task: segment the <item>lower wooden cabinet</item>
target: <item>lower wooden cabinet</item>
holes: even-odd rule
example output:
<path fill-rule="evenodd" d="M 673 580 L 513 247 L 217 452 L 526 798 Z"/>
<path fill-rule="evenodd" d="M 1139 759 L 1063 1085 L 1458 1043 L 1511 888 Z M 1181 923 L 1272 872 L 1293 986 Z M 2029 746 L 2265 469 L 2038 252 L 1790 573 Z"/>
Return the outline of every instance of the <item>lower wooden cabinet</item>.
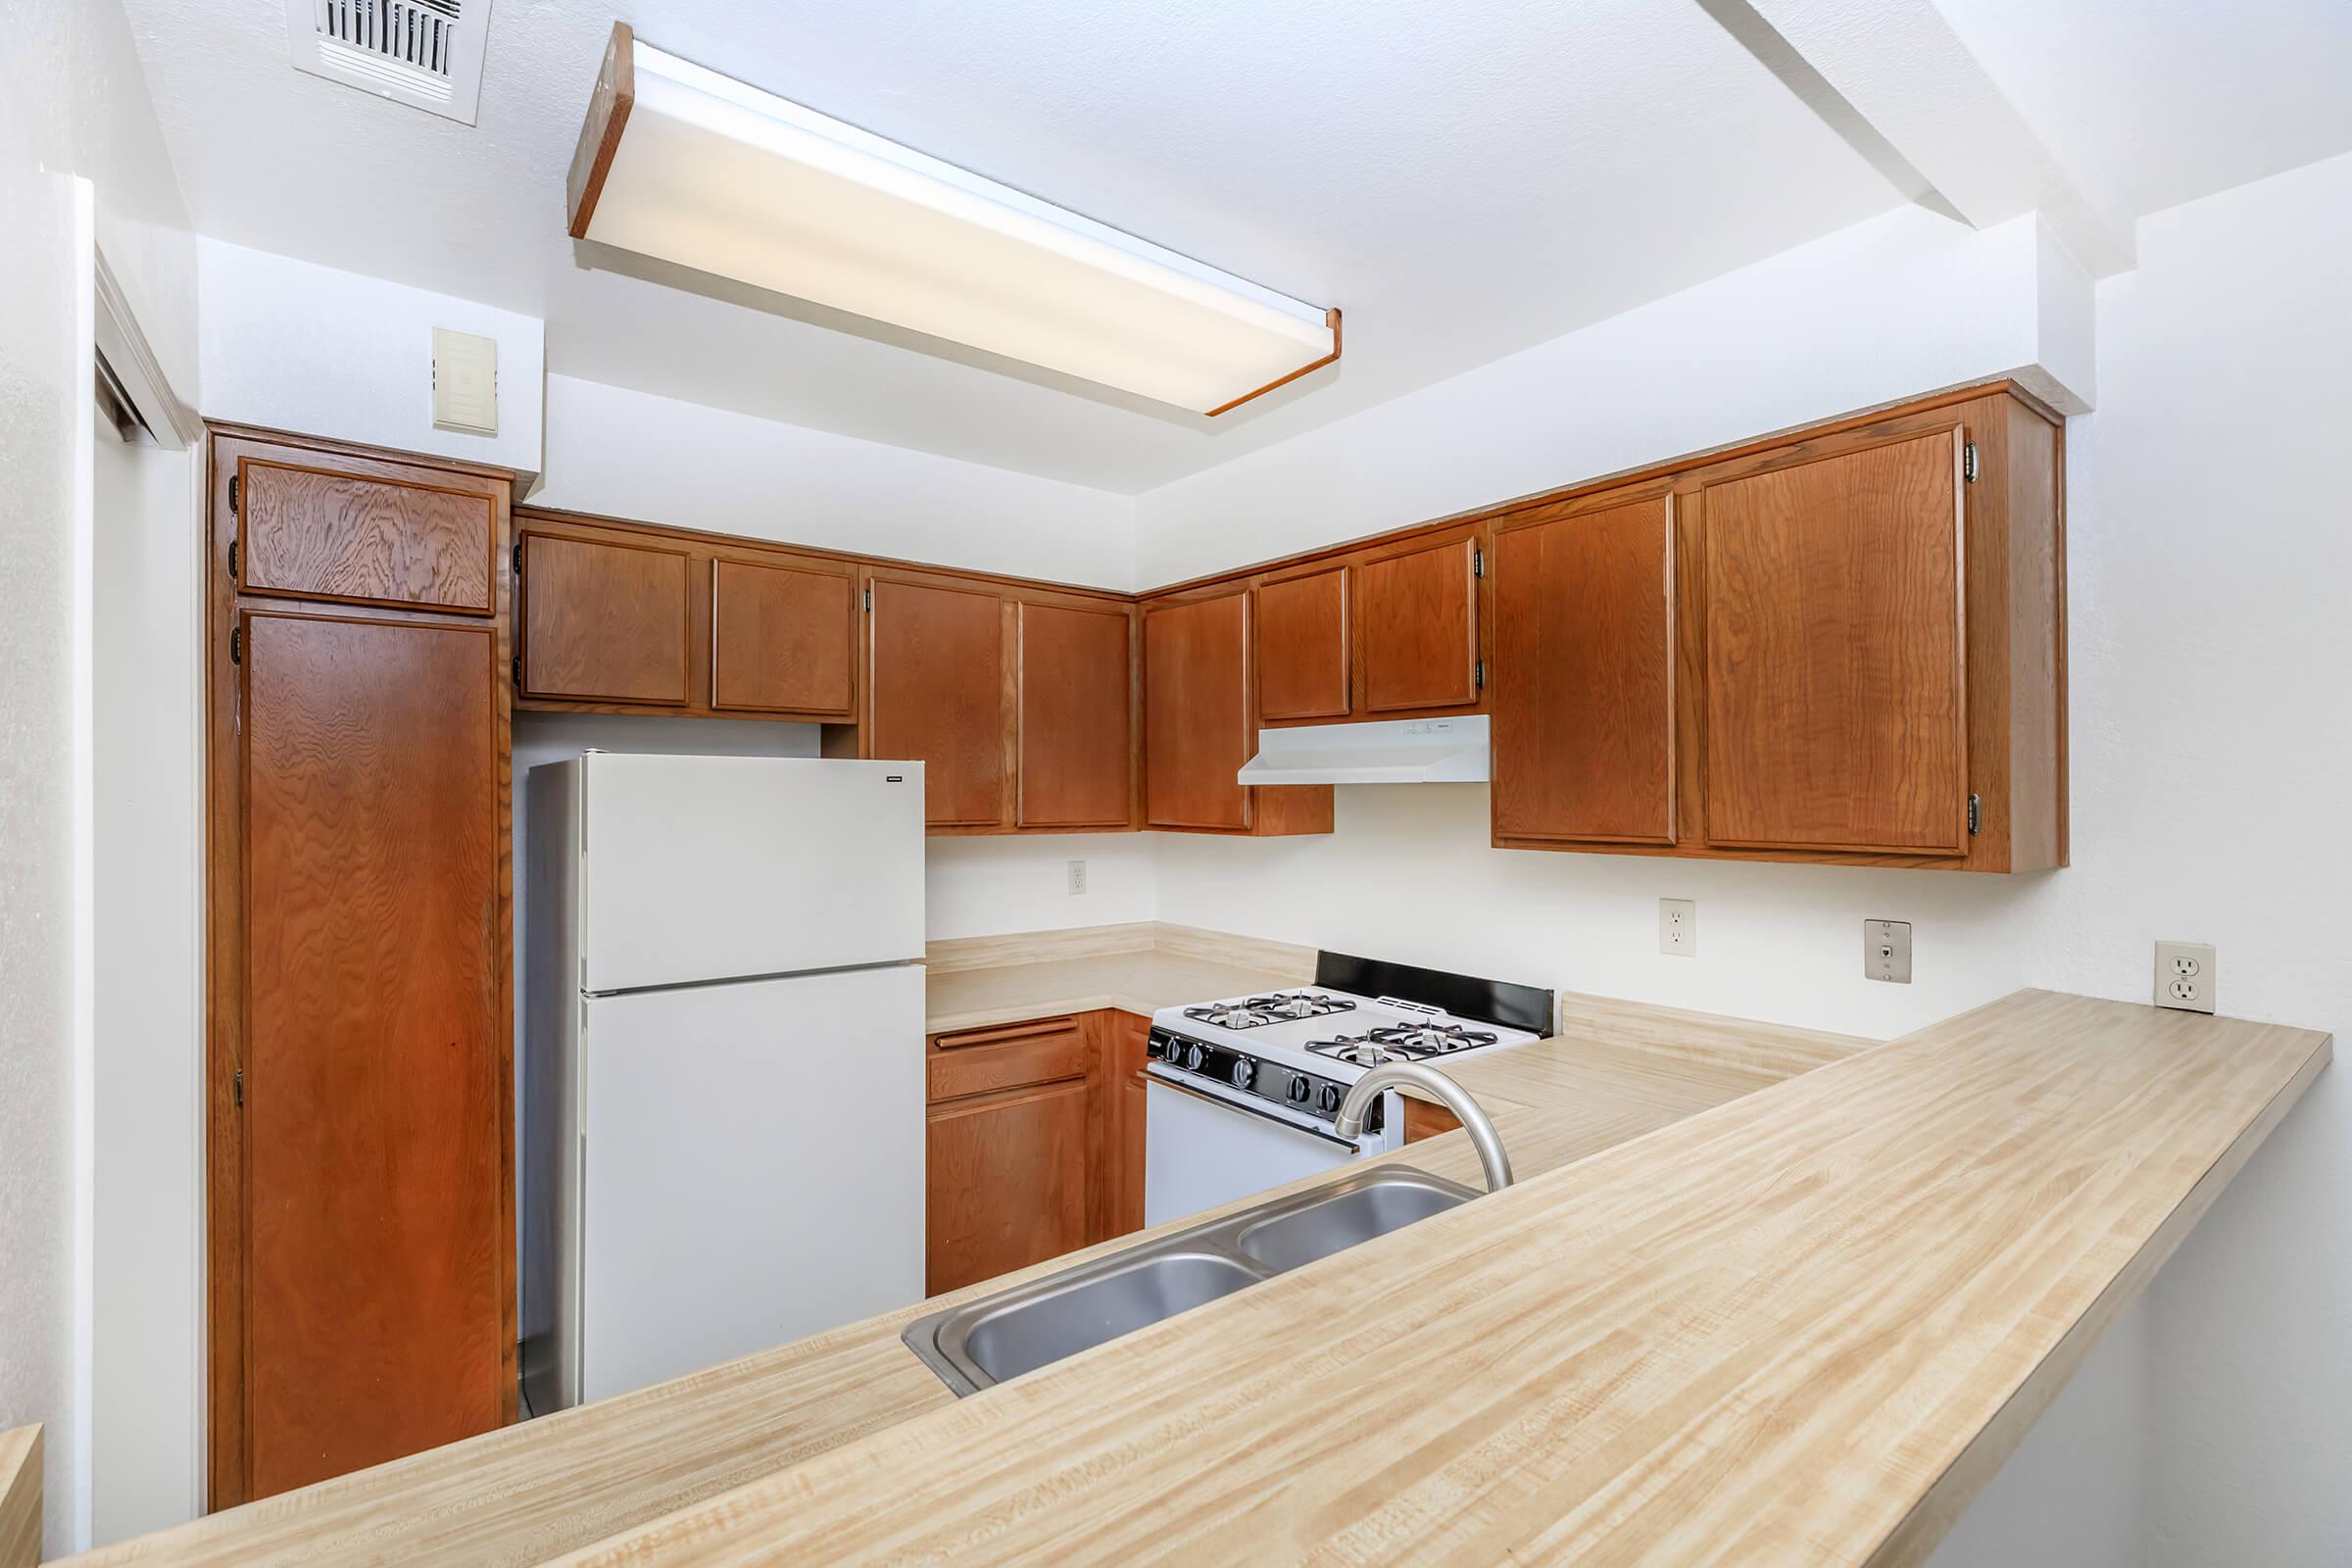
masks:
<path fill-rule="evenodd" d="M 1102 1011 L 941 1034 L 929 1041 L 928 1089 L 926 1290 L 933 1296 L 1035 1264 L 1142 1226 L 1144 1136 L 1142 1067 L 1149 1021 L 1135 1014 Z"/>

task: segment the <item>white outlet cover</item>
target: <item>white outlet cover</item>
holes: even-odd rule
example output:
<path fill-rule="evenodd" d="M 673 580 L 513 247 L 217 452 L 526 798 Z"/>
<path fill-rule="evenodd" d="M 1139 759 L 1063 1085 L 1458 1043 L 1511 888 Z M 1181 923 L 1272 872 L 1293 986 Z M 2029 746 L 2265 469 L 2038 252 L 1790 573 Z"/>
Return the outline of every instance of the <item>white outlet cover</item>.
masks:
<path fill-rule="evenodd" d="M 1067 884 L 1067 893 L 1072 896 L 1083 895 L 1086 891 L 1086 861 L 1082 859 L 1072 859 L 1066 862 Z"/>
<path fill-rule="evenodd" d="M 1678 956 L 1695 956 L 1696 939 L 1695 901 L 1688 900 L 1660 899 L 1658 903 L 1659 916 L 1659 950 L 1663 955 Z"/>
<path fill-rule="evenodd" d="M 2159 940 L 2155 945 L 2154 1004 L 2175 1009 L 2215 1013 L 2218 991 L 2218 962 L 2216 950 L 2212 945 Z"/>

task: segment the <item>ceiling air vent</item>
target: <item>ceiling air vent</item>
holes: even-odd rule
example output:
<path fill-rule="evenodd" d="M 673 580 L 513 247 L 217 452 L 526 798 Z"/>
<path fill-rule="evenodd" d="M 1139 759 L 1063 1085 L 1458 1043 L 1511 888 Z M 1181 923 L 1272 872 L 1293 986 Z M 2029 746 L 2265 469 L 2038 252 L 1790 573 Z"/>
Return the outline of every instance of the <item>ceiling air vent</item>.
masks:
<path fill-rule="evenodd" d="M 291 62 L 298 68 L 470 125 L 475 123 L 490 0 L 285 0 Z"/>

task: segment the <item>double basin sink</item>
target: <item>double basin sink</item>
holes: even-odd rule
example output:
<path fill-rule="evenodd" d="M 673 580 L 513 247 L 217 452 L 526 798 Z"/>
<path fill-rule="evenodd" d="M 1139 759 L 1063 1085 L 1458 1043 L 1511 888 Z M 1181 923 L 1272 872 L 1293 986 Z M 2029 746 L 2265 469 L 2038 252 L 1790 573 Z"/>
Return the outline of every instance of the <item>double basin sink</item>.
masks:
<path fill-rule="evenodd" d="M 1379 1166 L 1311 1191 L 1273 1200 L 920 1319 L 904 1331 L 905 1343 L 960 1397 L 1452 1208 L 1479 1195 L 1467 1188 L 1405 1166 Z"/>

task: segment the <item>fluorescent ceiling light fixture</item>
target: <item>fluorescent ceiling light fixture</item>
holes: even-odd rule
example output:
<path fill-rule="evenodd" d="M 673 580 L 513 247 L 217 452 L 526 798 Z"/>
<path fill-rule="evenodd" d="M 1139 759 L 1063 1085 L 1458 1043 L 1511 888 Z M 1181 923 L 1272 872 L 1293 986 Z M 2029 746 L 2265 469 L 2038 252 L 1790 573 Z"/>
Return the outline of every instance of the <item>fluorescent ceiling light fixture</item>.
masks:
<path fill-rule="evenodd" d="M 1338 359 L 1341 315 L 1274 292 L 650 47 L 616 23 L 572 164 L 567 192 L 571 235 L 722 276 L 1213 416 Z"/>

